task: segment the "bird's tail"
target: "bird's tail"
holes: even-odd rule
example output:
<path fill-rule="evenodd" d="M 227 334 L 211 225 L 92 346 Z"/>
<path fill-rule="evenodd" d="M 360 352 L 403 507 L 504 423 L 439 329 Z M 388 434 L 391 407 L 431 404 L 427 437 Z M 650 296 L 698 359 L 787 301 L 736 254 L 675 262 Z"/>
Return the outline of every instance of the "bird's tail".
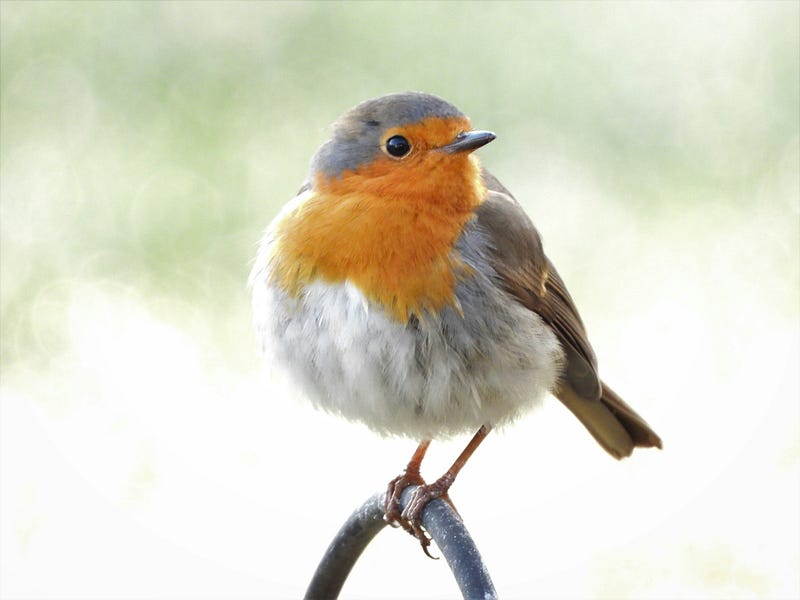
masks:
<path fill-rule="evenodd" d="M 557 391 L 557 397 L 583 424 L 601 446 L 615 458 L 619 459 L 629 456 L 635 447 L 662 447 L 661 439 L 645 421 L 612 390 L 602 382 L 602 397 L 598 400 L 588 400 L 579 396 L 566 385 Z"/>

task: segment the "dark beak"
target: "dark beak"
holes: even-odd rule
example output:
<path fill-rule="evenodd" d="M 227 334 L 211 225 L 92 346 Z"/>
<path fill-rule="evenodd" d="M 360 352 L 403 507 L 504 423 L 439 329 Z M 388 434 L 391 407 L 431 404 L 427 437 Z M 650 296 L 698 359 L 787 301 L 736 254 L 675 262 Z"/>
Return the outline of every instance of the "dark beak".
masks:
<path fill-rule="evenodd" d="M 461 133 L 450 143 L 439 149 L 450 153 L 471 152 L 495 139 L 496 135 L 492 132 L 476 130 Z"/>

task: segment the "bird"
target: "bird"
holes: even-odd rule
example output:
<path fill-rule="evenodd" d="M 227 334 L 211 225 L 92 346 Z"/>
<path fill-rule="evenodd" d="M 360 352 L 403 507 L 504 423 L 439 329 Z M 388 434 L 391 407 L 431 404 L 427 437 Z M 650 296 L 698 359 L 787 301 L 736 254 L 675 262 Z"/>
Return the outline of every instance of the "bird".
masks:
<path fill-rule="evenodd" d="M 362 424 L 382 435 L 407 437 L 419 443 L 405 469 L 387 485 L 384 503 L 386 521 L 413 534 L 429 557 L 430 540 L 420 518 L 426 504 L 437 497 L 450 502 L 448 491 L 466 462 L 493 429 L 513 423 L 551 393 L 571 411 L 605 451 L 618 460 L 630 455 L 635 447 L 663 447 L 655 431 L 600 378 L 595 354 L 571 295 L 544 250 L 540 234 L 517 200 L 479 161 L 474 151 L 497 138 L 491 131 L 473 129 L 470 119 L 449 101 L 423 92 L 400 92 L 369 99 L 346 111 L 332 126 L 331 136 L 313 155 L 305 182 L 268 226 L 260 241 L 249 280 L 257 338 L 267 356 L 282 365 L 316 408 Z M 427 484 L 419 472 L 431 441 L 474 432 L 472 439 L 441 478 Z M 400 495 L 408 485 L 417 486 L 405 508 L 400 510 Z"/>

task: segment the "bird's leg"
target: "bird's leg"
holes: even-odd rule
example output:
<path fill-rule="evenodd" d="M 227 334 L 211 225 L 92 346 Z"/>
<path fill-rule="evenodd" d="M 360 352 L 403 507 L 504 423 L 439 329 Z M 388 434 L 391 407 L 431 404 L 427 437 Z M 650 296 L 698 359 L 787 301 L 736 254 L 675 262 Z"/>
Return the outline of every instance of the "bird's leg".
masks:
<path fill-rule="evenodd" d="M 400 509 L 400 498 L 404 489 L 410 485 L 424 485 L 425 481 L 421 478 L 420 469 L 421 463 L 430 444 L 431 440 L 425 440 L 420 443 L 402 474 L 390 481 L 387 490 L 384 501 L 384 506 L 385 520 L 390 524 L 394 526 L 401 525 L 411 533 L 410 525 L 402 519 Z"/>
<path fill-rule="evenodd" d="M 447 494 L 457 475 L 477 448 L 491 431 L 491 426 L 484 425 L 477 432 L 449 469 L 437 480 L 429 485 L 423 482 L 415 491 L 405 509 L 400 516 L 399 522 L 413 535 L 419 540 L 426 555 L 433 558 L 428 551 L 430 539 L 423 529 L 421 521 L 421 514 L 428 502 L 437 498 L 442 498 L 452 504 Z"/>

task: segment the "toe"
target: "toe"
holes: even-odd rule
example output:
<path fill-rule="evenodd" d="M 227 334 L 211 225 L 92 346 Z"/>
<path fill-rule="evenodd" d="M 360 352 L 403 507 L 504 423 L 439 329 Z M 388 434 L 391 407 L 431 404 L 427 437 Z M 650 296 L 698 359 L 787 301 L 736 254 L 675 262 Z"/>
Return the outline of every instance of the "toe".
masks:
<path fill-rule="evenodd" d="M 406 487 L 413 485 L 420 486 L 424 486 L 425 482 L 418 473 L 411 473 L 405 472 L 389 482 L 384 499 L 384 517 L 387 522 L 393 526 L 403 526 L 404 529 L 409 530 L 408 522 L 404 519 L 400 509 L 400 501 L 402 494 Z"/>

